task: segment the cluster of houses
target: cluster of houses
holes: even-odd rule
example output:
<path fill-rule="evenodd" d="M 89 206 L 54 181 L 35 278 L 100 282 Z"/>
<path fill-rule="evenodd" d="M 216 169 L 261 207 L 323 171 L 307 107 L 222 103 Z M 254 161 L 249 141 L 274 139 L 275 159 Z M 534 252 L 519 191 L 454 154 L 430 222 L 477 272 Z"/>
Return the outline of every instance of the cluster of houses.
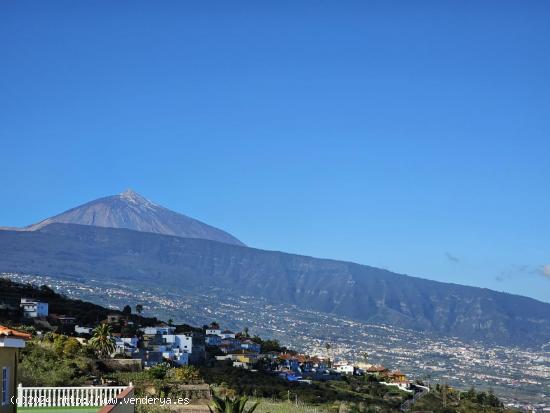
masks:
<path fill-rule="evenodd" d="M 392 371 L 380 365 L 372 365 L 368 364 L 356 365 L 345 363 L 331 363 L 329 359 L 292 353 L 284 353 L 270 352 L 265 355 L 270 363 L 269 367 L 271 371 L 287 381 L 304 382 L 337 380 L 346 375 L 358 375 L 360 376 L 369 375 L 374 377 L 383 384 L 400 388 L 401 390 L 410 391 L 410 382 L 404 374 L 399 371 Z"/>
<path fill-rule="evenodd" d="M 205 360 L 205 353 L 204 334 L 196 332 L 176 333 L 176 327 L 163 324 L 158 326 L 139 328 L 140 334 L 127 337 L 120 333 L 112 333 L 115 343 L 115 348 L 111 356 L 117 358 L 123 358 L 140 359 L 143 367 L 151 367 L 163 362 L 167 362 L 175 366 L 195 365 L 200 364 Z M 110 324 L 129 323 L 123 315 L 114 314 L 109 316 L 104 322 Z M 83 337 L 91 336 L 93 328 L 76 325 L 74 329 L 77 334 Z"/>
<path fill-rule="evenodd" d="M 127 337 L 120 333 L 112 333 L 115 340 L 115 349 L 111 356 L 117 358 L 141 359 L 141 365 L 146 368 L 165 362 L 178 366 L 201 364 L 205 360 L 207 350 L 219 361 L 228 361 L 235 367 L 247 369 L 256 369 L 261 361 L 261 368 L 288 381 L 305 382 L 335 380 L 339 379 L 344 375 L 370 375 L 375 377 L 382 383 L 398 387 L 403 390 L 410 390 L 410 382 L 404 374 L 398 371 L 391 371 L 383 366 L 373 365 L 363 365 L 359 366 L 346 363 L 334 364 L 327 359 L 288 352 L 262 352 L 261 345 L 245 334 L 237 334 L 221 327 L 215 322 L 205 327 L 204 332 L 178 332 L 176 327 L 164 324 L 156 326 L 139 328 L 139 334 Z M 89 337 L 92 333 L 92 327 L 76 326 L 74 318 L 61 315 L 48 314 L 48 304 L 29 299 L 21 299 L 21 304 L 25 317 L 37 319 L 47 317 L 55 320 L 57 325 L 73 329 L 75 334 L 81 337 Z M 132 324 L 124 314 L 114 313 L 108 315 L 104 323 L 120 326 L 127 326 Z"/>
<path fill-rule="evenodd" d="M 220 326 L 217 323 L 213 323 L 205 329 L 205 344 L 212 347 L 217 347 L 221 352 L 227 355 L 228 354 L 239 352 L 258 354 L 261 352 L 261 345 L 246 337 L 237 337 L 236 333 L 229 330 L 221 330 Z"/>
<path fill-rule="evenodd" d="M 150 367 L 164 361 L 168 361 L 177 366 L 202 363 L 205 358 L 204 334 L 195 332 L 188 332 L 177 334 L 175 327 L 161 325 L 163 326 L 149 327 L 142 328 L 141 346 L 137 347 L 131 347 L 131 357 L 135 359 L 140 359 L 144 367 Z M 127 338 L 120 337 L 116 338 L 117 342 L 130 347 L 126 340 Z"/>

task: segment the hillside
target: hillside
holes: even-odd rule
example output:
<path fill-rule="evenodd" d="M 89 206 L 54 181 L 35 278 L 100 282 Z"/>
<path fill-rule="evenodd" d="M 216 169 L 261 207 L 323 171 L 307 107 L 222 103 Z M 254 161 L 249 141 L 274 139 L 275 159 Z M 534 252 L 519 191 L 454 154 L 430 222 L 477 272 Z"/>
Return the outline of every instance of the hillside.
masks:
<path fill-rule="evenodd" d="M 122 314 L 122 310 L 111 309 L 92 303 L 68 297 L 64 295 L 57 293 L 48 286 L 37 287 L 37 286 L 13 282 L 8 279 L 0 278 L 0 304 L 7 304 L 18 308 L 21 298 L 31 298 L 48 303 L 50 314 L 62 314 L 68 316 L 75 317 L 78 324 L 83 325 L 95 325 L 107 318 L 107 314 Z M 18 312 L 6 311 L 0 310 L 0 324 L 16 324 L 22 320 L 22 313 Z M 145 326 L 156 325 L 160 321 L 155 317 L 145 317 L 135 314 L 129 316 L 131 320 Z"/>
<path fill-rule="evenodd" d="M 45 274 L 58 277 L 100 280 L 146 286 L 152 282 L 171 291 L 203 291 L 215 286 L 225 290 L 227 294 L 259 296 L 276 303 L 296 304 L 303 308 L 335 314 L 369 322 L 382 323 L 456 337 L 466 340 L 480 340 L 507 345 L 537 346 L 550 340 L 550 304 L 519 296 L 495 292 L 490 290 L 436 282 L 397 274 L 384 270 L 352 263 L 261 250 L 199 239 L 184 238 L 126 230 L 64 224 L 53 224 L 32 232 L 0 231 L 0 271 Z"/>

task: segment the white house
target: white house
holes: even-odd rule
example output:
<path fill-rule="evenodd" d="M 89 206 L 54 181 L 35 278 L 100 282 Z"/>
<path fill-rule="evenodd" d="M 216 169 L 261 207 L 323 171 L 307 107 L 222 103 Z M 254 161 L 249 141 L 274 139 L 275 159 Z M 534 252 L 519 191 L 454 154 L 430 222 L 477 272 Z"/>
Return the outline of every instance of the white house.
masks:
<path fill-rule="evenodd" d="M 75 333 L 80 334 L 91 334 L 93 329 L 92 327 L 85 327 L 77 325 L 76 324 L 74 331 L 75 329 Z"/>
<path fill-rule="evenodd" d="M 163 351 L 162 354 L 163 358 L 165 358 L 171 360 L 176 364 L 179 366 L 184 366 L 189 364 L 189 353 L 180 351 L 178 348 L 176 348 L 172 350 Z"/>
<path fill-rule="evenodd" d="M 410 382 L 406 381 L 401 381 L 403 382 L 381 382 L 379 383 L 388 386 L 394 386 L 399 388 L 400 390 L 412 393 L 415 391 L 411 390 Z"/>
<path fill-rule="evenodd" d="M 24 316 L 29 318 L 48 317 L 48 303 L 40 302 L 33 299 L 25 298 L 21 298 L 20 306 L 23 310 Z"/>
<path fill-rule="evenodd" d="M 133 352 L 136 348 L 137 350 L 138 342 L 138 338 L 136 337 L 115 337 L 115 347 L 116 345 L 115 353 L 120 354 L 124 354 L 127 352 Z"/>
<path fill-rule="evenodd" d="M 337 372 L 344 374 L 353 375 L 355 370 L 353 365 L 346 364 L 344 365 L 339 365 L 335 368 Z"/>
<path fill-rule="evenodd" d="M 167 326 L 156 326 L 154 327 L 149 327 L 141 328 L 141 331 L 146 335 L 154 335 L 159 334 L 163 335 L 174 334 L 174 333 L 176 329 L 175 327 Z"/>
<path fill-rule="evenodd" d="M 220 326 L 216 323 L 211 323 L 209 327 L 205 329 L 205 334 L 208 335 L 214 335 L 222 337 L 221 336 L 221 331 Z"/>
<path fill-rule="evenodd" d="M 192 353 L 192 335 L 179 334 L 177 335 L 169 334 L 162 337 L 166 340 L 167 345 L 174 349 L 176 348 L 183 352 Z"/>

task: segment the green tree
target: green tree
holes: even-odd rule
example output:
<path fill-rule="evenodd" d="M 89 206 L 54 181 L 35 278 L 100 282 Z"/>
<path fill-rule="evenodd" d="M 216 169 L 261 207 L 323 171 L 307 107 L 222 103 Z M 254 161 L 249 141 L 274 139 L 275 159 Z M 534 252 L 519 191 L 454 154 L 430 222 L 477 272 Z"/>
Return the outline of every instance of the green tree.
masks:
<path fill-rule="evenodd" d="M 125 305 L 122 311 L 122 313 L 126 315 L 130 315 L 132 311 L 131 307 L 129 305 Z"/>
<path fill-rule="evenodd" d="M 147 372 L 149 376 L 153 379 L 164 379 L 170 369 L 170 366 L 166 363 L 160 363 L 150 368 Z"/>
<path fill-rule="evenodd" d="M 73 337 L 69 337 L 65 342 L 63 348 L 63 353 L 69 357 L 73 357 L 79 353 L 81 349 L 81 345 L 79 341 Z"/>
<path fill-rule="evenodd" d="M 173 378 L 179 381 L 183 382 L 187 384 L 191 384 L 202 381 L 199 371 L 196 367 L 190 366 L 183 366 L 178 368 L 173 369 Z"/>
<path fill-rule="evenodd" d="M 208 406 L 211 413 L 253 413 L 259 404 L 258 402 L 254 403 L 248 409 L 246 406 L 249 398 L 245 396 L 233 398 L 227 397 L 223 398 L 223 399 L 213 394 L 212 406 Z"/>
<path fill-rule="evenodd" d="M 137 304 L 135 307 L 135 309 L 139 316 L 143 311 L 143 305 L 141 304 Z"/>
<path fill-rule="evenodd" d="M 18 379 L 23 385 L 39 387 L 48 386 L 76 386 L 81 385 L 86 380 L 86 376 L 89 371 L 86 360 L 81 358 L 69 358 L 65 355 L 60 355 L 48 344 L 43 345 L 30 341 L 22 351 L 22 356 L 21 361 L 18 367 Z"/>
<path fill-rule="evenodd" d="M 55 351 L 58 355 L 62 355 L 64 351 L 64 347 L 67 340 L 67 336 L 63 335 L 56 334 L 54 337 L 53 342 L 53 347 Z"/>
<path fill-rule="evenodd" d="M 94 328 L 92 333 L 92 337 L 89 342 L 91 347 L 96 351 L 97 355 L 101 358 L 105 358 L 109 356 L 116 348 L 115 344 L 115 340 L 112 336 L 112 330 L 110 325 L 106 324 L 100 324 Z"/>

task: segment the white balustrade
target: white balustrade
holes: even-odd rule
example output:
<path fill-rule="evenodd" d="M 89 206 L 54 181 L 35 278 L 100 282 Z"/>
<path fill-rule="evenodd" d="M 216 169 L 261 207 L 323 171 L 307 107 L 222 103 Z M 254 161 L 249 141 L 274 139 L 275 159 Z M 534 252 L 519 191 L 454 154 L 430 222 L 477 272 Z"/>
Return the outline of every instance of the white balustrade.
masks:
<path fill-rule="evenodd" d="M 69 406 L 73 407 L 78 406 L 102 406 L 113 402 L 122 391 L 128 387 L 124 386 L 98 386 L 76 387 L 24 387 L 20 384 L 18 387 L 17 402 L 17 407 L 54 407 Z"/>

